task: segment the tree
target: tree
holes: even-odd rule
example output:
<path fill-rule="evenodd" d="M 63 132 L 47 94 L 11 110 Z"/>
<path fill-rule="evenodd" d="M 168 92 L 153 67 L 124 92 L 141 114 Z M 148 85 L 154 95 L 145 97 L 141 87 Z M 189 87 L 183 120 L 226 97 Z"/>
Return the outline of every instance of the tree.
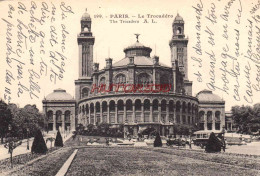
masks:
<path fill-rule="evenodd" d="M 43 138 L 43 136 L 41 132 L 42 131 L 38 129 L 34 138 L 34 140 L 31 148 L 31 152 L 33 153 L 46 154 L 47 150 L 48 150 L 45 142 Z"/>
<path fill-rule="evenodd" d="M 27 133 L 27 129 L 29 129 L 30 133 L 28 134 L 36 134 L 38 129 L 42 129 L 44 126 L 44 121 L 43 114 L 41 114 L 36 106 L 37 105 L 27 105 L 23 107 L 25 108 L 19 108 L 15 105 L 13 104 L 9 106 L 13 115 L 13 123 L 16 135 L 19 136 L 23 137 L 28 135 Z"/>
<path fill-rule="evenodd" d="M 156 135 L 156 137 L 154 143 L 154 147 L 162 147 L 162 141 L 160 136 L 158 132 Z"/>
<path fill-rule="evenodd" d="M 56 137 L 54 146 L 57 147 L 63 147 L 63 141 L 62 137 L 60 133 L 60 131 L 58 131 Z"/>
<path fill-rule="evenodd" d="M 210 134 L 210 136 L 205 149 L 206 152 L 219 152 L 221 151 L 221 147 L 223 146 L 222 142 L 217 138 L 213 132 Z"/>
<path fill-rule="evenodd" d="M 10 109 L 8 109 L 8 106 L 4 101 L 0 100 L 0 131 L 1 139 L 1 143 L 3 143 L 3 139 L 6 135 L 8 131 L 8 126 L 11 125 L 12 121 L 12 117 L 13 117 L 11 113 Z"/>
<path fill-rule="evenodd" d="M 253 106 L 254 107 L 248 106 L 233 106 L 231 109 L 232 113 L 232 117 L 234 120 L 235 125 L 238 126 L 238 132 L 243 133 L 252 134 L 250 133 L 255 132 L 259 130 L 260 128 L 260 103 L 258 103 Z"/>

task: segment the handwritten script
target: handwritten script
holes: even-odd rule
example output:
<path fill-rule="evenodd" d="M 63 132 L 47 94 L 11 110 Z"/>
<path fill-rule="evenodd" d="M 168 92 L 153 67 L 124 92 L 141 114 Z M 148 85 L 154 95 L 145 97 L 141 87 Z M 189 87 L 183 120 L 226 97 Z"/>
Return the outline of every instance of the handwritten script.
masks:
<path fill-rule="evenodd" d="M 5 69 L 5 88 L 4 97 L 9 103 L 14 96 L 19 97 L 23 94 L 27 94 L 32 99 L 38 99 L 41 91 L 41 86 L 39 83 L 43 77 L 48 77 L 49 81 L 45 84 L 55 84 L 64 78 L 65 66 L 68 59 L 66 55 L 68 50 L 67 45 L 67 39 L 70 34 L 67 28 L 67 24 L 69 23 L 68 17 L 74 14 L 72 7 L 63 2 L 54 5 L 52 2 L 38 2 L 31 1 L 24 2 L 20 2 L 8 4 L 6 15 L 1 18 L 5 25 L 5 45 L 6 49 L 5 56 L 5 61 L 7 65 Z"/>
<path fill-rule="evenodd" d="M 213 91 L 219 91 L 225 95 L 232 96 L 235 101 L 245 101 L 250 104 L 254 102 L 253 98 L 256 93 L 260 91 L 260 17 L 259 15 L 260 1 L 255 1 L 254 3 L 250 3 L 240 0 L 229 0 L 225 1 L 221 0 L 213 0 L 209 1 L 203 0 L 197 0 L 195 4 L 192 6 L 195 17 L 194 30 L 195 37 L 192 43 L 192 57 L 193 73 L 199 83 L 206 84 L 207 88 Z"/>

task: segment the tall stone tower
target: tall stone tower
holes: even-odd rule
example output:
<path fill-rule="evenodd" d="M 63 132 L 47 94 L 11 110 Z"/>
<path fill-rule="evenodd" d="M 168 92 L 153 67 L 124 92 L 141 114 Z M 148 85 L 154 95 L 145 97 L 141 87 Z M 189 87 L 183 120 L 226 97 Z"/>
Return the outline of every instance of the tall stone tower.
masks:
<path fill-rule="evenodd" d="M 92 22 L 90 16 L 87 12 L 86 8 L 86 12 L 82 15 L 80 23 L 81 23 L 81 31 L 77 38 L 79 51 L 79 76 L 78 80 L 75 81 L 76 89 L 75 91 L 76 95 L 75 94 L 77 102 L 78 101 L 88 95 L 89 95 L 91 88 L 92 81 L 93 65 L 93 46 L 95 41 L 95 37 L 92 35 L 91 28 L 91 24 Z"/>
<path fill-rule="evenodd" d="M 173 34 L 172 38 L 169 43 L 171 51 L 171 60 L 173 72 L 174 88 L 173 88 L 175 92 L 180 93 L 191 94 L 191 88 L 192 82 L 188 81 L 188 71 L 187 50 L 188 40 L 189 39 L 185 38 L 184 29 L 184 21 L 182 17 L 178 14 L 177 14 L 172 25 Z"/>

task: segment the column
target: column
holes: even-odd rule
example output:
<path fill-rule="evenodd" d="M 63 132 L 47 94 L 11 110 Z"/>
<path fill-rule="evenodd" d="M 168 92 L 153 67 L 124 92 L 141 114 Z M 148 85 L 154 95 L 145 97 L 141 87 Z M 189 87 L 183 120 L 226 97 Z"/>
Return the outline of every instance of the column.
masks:
<path fill-rule="evenodd" d="M 141 117 L 141 122 L 144 122 L 144 105 L 145 104 L 141 103 L 141 112 L 142 110 Z"/>
<path fill-rule="evenodd" d="M 133 123 L 135 123 L 136 116 L 135 111 L 135 104 L 133 102 L 133 113 L 132 117 L 133 119 Z"/>
<path fill-rule="evenodd" d="M 216 112 L 212 111 L 212 130 L 215 130 L 215 113 Z"/>
<path fill-rule="evenodd" d="M 166 119 L 165 120 L 167 124 L 169 121 L 169 104 L 166 104 Z"/>
<path fill-rule="evenodd" d="M 124 112 L 123 119 L 123 123 L 125 123 L 127 119 L 126 114 L 126 104 L 124 104 Z"/>
<path fill-rule="evenodd" d="M 173 113 L 174 123 L 176 123 L 176 108 L 175 106 Z"/>
<path fill-rule="evenodd" d="M 57 113 L 53 114 L 53 131 L 56 131 L 56 114 Z"/>
<path fill-rule="evenodd" d="M 107 110 L 107 123 L 111 122 L 110 121 L 110 108 L 108 103 Z"/>
<path fill-rule="evenodd" d="M 161 104 L 158 104 L 158 113 L 159 111 L 158 118 L 158 122 L 162 121 L 161 120 Z"/>
<path fill-rule="evenodd" d="M 204 113 L 205 111 L 204 116 L 204 130 L 207 130 L 207 112 L 205 110 Z"/>
<path fill-rule="evenodd" d="M 180 124 L 184 124 L 183 123 L 182 110 L 182 105 L 180 108 Z"/>
<path fill-rule="evenodd" d="M 117 125 L 118 121 L 118 108 L 116 103 L 115 105 L 115 122 Z"/>
<path fill-rule="evenodd" d="M 96 120 L 96 104 L 94 104 L 94 124 L 95 126 L 97 121 Z"/>
<path fill-rule="evenodd" d="M 88 124 L 92 123 L 91 122 L 91 110 L 90 106 L 88 106 L 89 108 L 89 123 Z"/>
<path fill-rule="evenodd" d="M 63 112 L 62 117 L 62 131 L 65 131 L 65 114 Z"/>
<path fill-rule="evenodd" d="M 151 115 L 153 115 L 152 111 L 153 113 L 152 108 L 152 104 L 150 104 L 150 112 L 149 121 L 152 122 L 153 122 L 153 116 Z"/>
<path fill-rule="evenodd" d="M 102 124 L 103 120 L 103 115 L 102 106 L 102 102 L 100 105 L 100 121 Z"/>

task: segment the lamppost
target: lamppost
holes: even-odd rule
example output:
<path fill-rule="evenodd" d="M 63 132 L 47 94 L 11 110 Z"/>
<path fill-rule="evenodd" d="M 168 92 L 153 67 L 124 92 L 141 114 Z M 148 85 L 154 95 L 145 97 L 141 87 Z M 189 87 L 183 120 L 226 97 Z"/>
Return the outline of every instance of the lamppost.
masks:
<path fill-rule="evenodd" d="M 27 150 L 29 150 L 29 128 L 27 128 Z"/>
<path fill-rule="evenodd" d="M 222 134 L 223 140 L 222 138 L 223 142 L 223 151 L 225 152 L 226 145 L 225 142 L 224 133 L 225 135 L 225 125 L 223 125 L 222 128 Z"/>
<path fill-rule="evenodd" d="M 192 130 L 193 129 L 189 128 L 189 140 L 190 138 L 189 145 L 190 149 L 192 149 L 191 144 L 191 140 Z"/>

